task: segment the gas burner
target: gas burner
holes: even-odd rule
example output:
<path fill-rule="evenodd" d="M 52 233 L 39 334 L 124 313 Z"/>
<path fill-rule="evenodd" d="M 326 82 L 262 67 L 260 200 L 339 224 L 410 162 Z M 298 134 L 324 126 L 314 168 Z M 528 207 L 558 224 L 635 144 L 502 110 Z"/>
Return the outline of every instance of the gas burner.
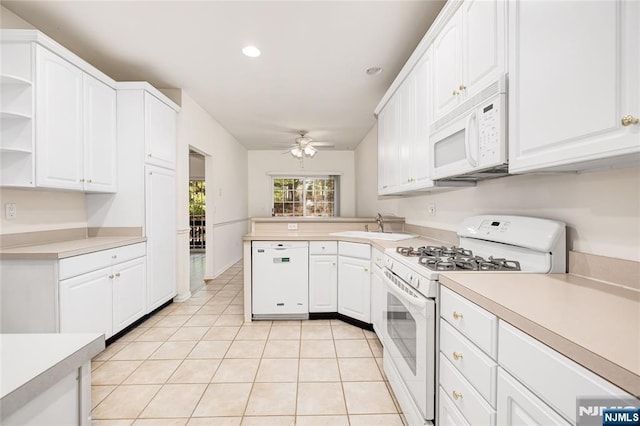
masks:
<path fill-rule="evenodd" d="M 461 271 L 521 271 L 519 261 L 489 257 L 488 259 L 478 256 L 471 255 L 471 251 L 463 249 L 452 248 L 446 250 L 455 253 L 451 256 L 441 255 L 422 255 L 418 257 L 418 264 L 431 270 L 442 271 L 454 270 Z M 426 253 L 434 251 L 429 249 L 424 252 Z"/>
<path fill-rule="evenodd" d="M 487 261 L 496 266 L 495 270 L 502 270 L 519 271 L 521 270 L 520 263 L 514 260 L 508 260 L 504 258 L 494 258 L 490 256 Z"/>
<path fill-rule="evenodd" d="M 396 252 L 406 257 L 414 257 L 421 256 L 422 254 L 423 247 L 416 248 L 410 247 L 396 247 Z"/>

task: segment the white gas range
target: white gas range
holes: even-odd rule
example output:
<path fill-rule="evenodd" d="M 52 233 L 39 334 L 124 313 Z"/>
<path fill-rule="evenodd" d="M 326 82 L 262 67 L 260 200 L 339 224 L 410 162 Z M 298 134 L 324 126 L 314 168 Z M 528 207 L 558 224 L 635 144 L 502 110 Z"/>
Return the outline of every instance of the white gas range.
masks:
<path fill-rule="evenodd" d="M 564 223 L 543 219 L 517 216 L 495 215 L 483 215 L 466 218 L 457 229 L 461 247 L 430 246 L 418 247 L 401 247 L 385 250 L 383 273 L 384 277 L 383 322 L 380 335 L 384 346 L 384 369 L 409 424 L 433 424 L 435 417 L 435 397 L 436 385 L 435 357 L 437 352 L 436 329 L 437 320 L 438 278 L 440 272 L 463 271 L 467 273 L 481 273 L 485 271 L 496 271 L 541 273 L 566 272 L 566 232 Z"/>

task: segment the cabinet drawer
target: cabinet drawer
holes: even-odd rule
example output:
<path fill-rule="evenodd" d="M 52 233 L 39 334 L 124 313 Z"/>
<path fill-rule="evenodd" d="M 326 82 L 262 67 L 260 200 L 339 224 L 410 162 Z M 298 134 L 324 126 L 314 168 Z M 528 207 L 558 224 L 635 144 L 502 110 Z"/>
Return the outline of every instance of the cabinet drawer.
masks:
<path fill-rule="evenodd" d="M 631 396 L 610 383 L 566 357 L 519 330 L 504 321 L 500 321 L 499 334 L 499 362 L 502 367 L 544 401 L 572 423 L 576 424 L 576 397 L 623 398 L 631 398 Z"/>
<path fill-rule="evenodd" d="M 469 424 L 454 404 L 450 397 L 446 393 L 442 387 L 439 387 L 439 393 L 438 422 L 439 426 L 470 426 Z"/>
<path fill-rule="evenodd" d="M 59 279 L 61 280 L 99 269 L 109 267 L 115 264 L 146 255 L 146 243 L 138 243 L 106 250 L 103 250 L 87 254 L 61 259 L 59 263 Z"/>
<path fill-rule="evenodd" d="M 309 241 L 309 254 L 313 255 L 316 254 L 338 254 L 338 246 L 337 241 Z"/>
<path fill-rule="evenodd" d="M 463 415 L 468 422 L 473 425 L 495 425 L 496 412 L 472 386 L 441 353 L 440 356 L 440 384 L 446 394 L 451 397 L 454 405 Z"/>
<path fill-rule="evenodd" d="M 341 256 L 345 256 L 363 259 L 368 260 L 371 258 L 371 248 L 369 244 L 355 243 L 339 241 L 339 253 Z"/>
<path fill-rule="evenodd" d="M 496 383 L 497 363 L 480 350 L 471 342 L 463 336 L 445 321 L 440 321 L 440 349 L 442 353 L 452 364 L 459 371 L 494 408 L 496 404 Z"/>
<path fill-rule="evenodd" d="M 497 327 L 498 321 L 496 316 L 492 314 L 445 287 L 441 285 L 441 317 L 475 344 L 486 353 L 494 359 L 497 359 Z"/>

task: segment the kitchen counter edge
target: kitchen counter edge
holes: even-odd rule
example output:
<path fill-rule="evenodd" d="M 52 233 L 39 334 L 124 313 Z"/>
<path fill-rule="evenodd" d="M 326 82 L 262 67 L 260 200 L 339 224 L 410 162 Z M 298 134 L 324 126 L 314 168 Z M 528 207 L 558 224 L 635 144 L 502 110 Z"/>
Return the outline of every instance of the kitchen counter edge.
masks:
<path fill-rule="evenodd" d="M 57 260 L 66 258 L 125 246 L 145 242 L 148 238 L 139 236 L 134 237 L 130 236 L 125 236 L 119 237 L 115 236 L 113 237 L 92 237 L 81 239 L 56 242 L 34 245 L 9 248 L 0 250 L 0 260 Z"/>

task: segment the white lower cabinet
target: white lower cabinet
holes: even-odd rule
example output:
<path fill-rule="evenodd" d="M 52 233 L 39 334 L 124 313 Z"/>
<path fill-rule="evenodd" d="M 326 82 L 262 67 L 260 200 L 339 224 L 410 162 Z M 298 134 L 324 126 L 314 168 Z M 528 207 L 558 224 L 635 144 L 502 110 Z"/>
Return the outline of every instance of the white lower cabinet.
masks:
<path fill-rule="evenodd" d="M 371 283 L 370 260 L 370 245 L 366 244 L 345 242 L 340 241 L 339 246 L 338 275 L 338 313 L 348 316 L 366 323 L 371 323 L 370 314 L 370 293 Z"/>
<path fill-rule="evenodd" d="M 573 361 L 447 288 L 441 286 L 440 351 L 440 372 L 439 424 L 556 425 L 576 424 L 576 402 L 578 397 L 589 397 L 618 399 L 622 405 L 633 399 L 630 395 Z"/>
<path fill-rule="evenodd" d="M 337 242 L 333 241 L 323 241 L 319 242 L 311 241 L 309 244 L 309 312 L 313 313 L 334 312 L 338 312 L 338 271 Z"/>
<path fill-rule="evenodd" d="M 111 290 L 111 271 L 109 267 L 60 281 L 60 333 L 97 332 L 104 333 L 106 339 L 112 335 Z"/>
<path fill-rule="evenodd" d="M 497 418 L 497 424 L 506 426 L 519 425 L 569 425 L 569 423 L 519 382 L 501 368 L 498 371 L 498 395 Z"/>
<path fill-rule="evenodd" d="M 371 321 L 374 331 L 384 345 L 384 320 L 386 304 L 386 295 L 383 272 L 382 268 L 384 260 L 384 254 L 380 251 L 372 247 L 372 263 L 371 267 L 373 271 L 371 278 Z"/>
<path fill-rule="evenodd" d="M 146 302 L 146 259 L 142 257 L 120 264 L 115 271 L 112 283 L 113 319 L 113 328 L 115 332 L 123 329 L 145 314 Z"/>
<path fill-rule="evenodd" d="M 109 338 L 149 312 L 146 299 L 146 271 L 145 242 L 129 245 L 56 260 L 3 260 L 0 264 L 2 283 L 0 295 L 1 333 L 67 333 L 90 332 L 104 333 L 105 338 Z"/>

